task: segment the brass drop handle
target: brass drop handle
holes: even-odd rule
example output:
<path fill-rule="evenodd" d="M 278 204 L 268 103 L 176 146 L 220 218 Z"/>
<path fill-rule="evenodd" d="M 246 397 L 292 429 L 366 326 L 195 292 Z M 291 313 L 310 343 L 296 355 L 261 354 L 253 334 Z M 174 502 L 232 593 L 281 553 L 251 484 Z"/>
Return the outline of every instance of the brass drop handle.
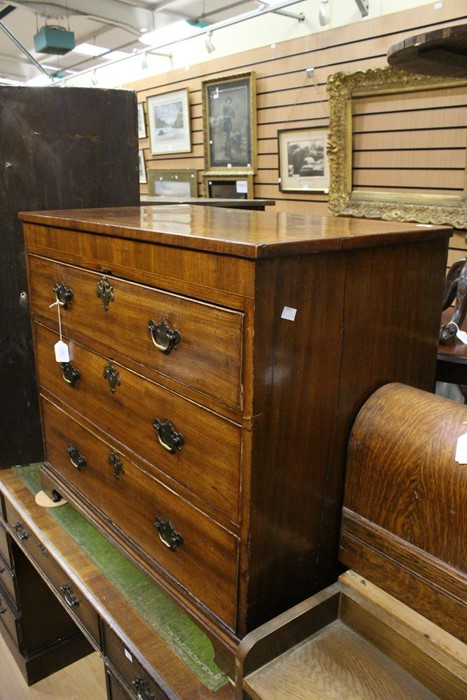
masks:
<path fill-rule="evenodd" d="M 87 462 L 85 456 L 81 454 L 78 448 L 74 445 L 70 444 L 67 449 L 68 454 L 70 460 L 72 464 L 77 470 L 82 471 L 86 466 Z"/>
<path fill-rule="evenodd" d="M 14 529 L 18 537 L 21 541 L 29 539 L 28 538 L 28 533 L 21 522 L 19 522 L 15 524 L 13 529 Z"/>
<path fill-rule="evenodd" d="M 164 545 L 173 551 L 184 543 L 182 535 L 176 531 L 170 520 L 156 517 L 154 524 L 159 534 L 159 536 Z"/>
<path fill-rule="evenodd" d="M 59 305 L 66 309 L 69 307 L 73 299 L 73 290 L 65 285 L 64 281 L 56 284 L 54 287 L 55 298 Z"/>
<path fill-rule="evenodd" d="M 151 338 L 156 348 L 163 354 L 169 354 L 176 346 L 180 342 L 181 338 L 179 331 L 171 328 L 166 318 L 155 324 L 153 320 L 149 320 L 148 324 L 148 328 L 150 332 Z"/>
<path fill-rule="evenodd" d="M 153 425 L 158 435 L 159 442 L 165 449 L 171 453 L 174 453 L 180 450 L 185 441 L 183 435 L 175 430 L 172 424 L 169 420 L 160 420 L 156 417 L 153 422 Z"/>
<path fill-rule="evenodd" d="M 155 696 L 150 690 L 149 685 L 147 681 L 137 676 L 132 683 L 136 691 L 137 695 L 137 700 L 155 700 Z"/>
<path fill-rule="evenodd" d="M 60 591 L 64 600 L 69 607 L 79 606 L 79 601 L 77 597 L 73 592 L 72 587 L 68 584 L 64 584 L 60 586 Z"/>
<path fill-rule="evenodd" d="M 64 362 L 60 364 L 64 381 L 72 387 L 74 387 L 79 383 L 80 379 L 80 371 L 70 362 Z"/>

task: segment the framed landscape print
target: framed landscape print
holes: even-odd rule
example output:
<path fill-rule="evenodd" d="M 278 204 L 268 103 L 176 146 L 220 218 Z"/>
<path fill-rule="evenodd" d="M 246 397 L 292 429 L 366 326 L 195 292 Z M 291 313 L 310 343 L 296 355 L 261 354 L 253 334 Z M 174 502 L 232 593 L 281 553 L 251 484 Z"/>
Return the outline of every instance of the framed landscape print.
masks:
<path fill-rule="evenodd" d="M 315 128 L 306 128 L 291 130 L 278 130 L 279 178 L 279 190 L 285 192 L 304 192 L 308 191 L 327 192 L 329 188 L 329 168 L 326 151 L 327 141 L 327 130 Z"/>
<path fill-rule="evenodd" d="M 147 105 L 151 152 L 155 155 L 159 154 L 182 153 L 191 151 L 191 136 L 188 88 L 183 88 L 172 92 L 152 96 L 147 98 Z"/>
<path fill-rule="evenodd" d="M 206 80 L 202 82 L 203 104 L 203 125 L 205 149 L 205 168 L 207 173 L 218 171 L 249 174 L 254 174 L 256 162 L 256 102 L 255 73 L 249 72 L 227 78 Z"/>
<path fill-rule="evenodd" d="M 138 138 L 144 138 L 147 136 L 145 118 L 144 107 L 143 103 L 138 103 L 137 107 L 138 127 Z"/>
<path fill-rule="evenodd" d="M 147 182 L 146 168 L 145 163 L 144 154 L 143 150 L 140 149 L 138 152 L 139 164 L 139 183 L 142 184 L 148 183 Z"/>
<path fill-rule="evenodd" d="M 197 171 L 192 169 L 166 170 L 148 169 L 148 195 L 164 197 L 174 197 L 183 199 L 187 199 L 197 197 Z"/>

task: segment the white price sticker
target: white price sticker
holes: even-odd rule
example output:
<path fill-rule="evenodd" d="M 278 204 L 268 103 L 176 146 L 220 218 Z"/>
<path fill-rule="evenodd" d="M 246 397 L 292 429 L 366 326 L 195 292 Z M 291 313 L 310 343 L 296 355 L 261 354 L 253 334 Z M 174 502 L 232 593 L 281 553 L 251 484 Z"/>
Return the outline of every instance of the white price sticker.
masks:
<path fill-rule="evenodd" d="M 293 321 L 295 320 L 297 309 L 291 307 L 285 306 L 282 311 L 281 318 L 286 320 Z"/>
<path fill-rule="evenodd" d="M 463 465 L 467 465 L 467 432 L 458 438 L 457 443 L 456 450 L 455 459 L 458 463 Z"/>
<path fill-rule="evenodd" d="M 464 344 L 467 344 L 467 332 L 463 331 L 458 329 L 456 335 L 459 340 Z"/>
<path fill-rule="evenodd" d="M 55 358 L 57 362 L 62 363 L 70 361 L 69 355 L 69 351 L 68 346 L 61 340 L 56 343 L 54 347 L 55 353 Z"/>

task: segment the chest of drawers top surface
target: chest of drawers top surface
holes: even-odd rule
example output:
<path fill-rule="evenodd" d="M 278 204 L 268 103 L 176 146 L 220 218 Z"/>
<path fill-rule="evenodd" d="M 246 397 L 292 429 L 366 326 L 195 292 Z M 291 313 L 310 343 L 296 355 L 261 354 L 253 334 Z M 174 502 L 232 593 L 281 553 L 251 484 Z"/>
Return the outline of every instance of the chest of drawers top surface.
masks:
<path fill-rule="evenodd" d="M 307 216 L 270 212 L 244 211 L 222 208 L 180 205 L 176 206 L 151 206 L 49 211 L 45 212 L 24 212 L 19 215 L 23 222 L 68 228 L 78 231 L 86 231 L 136 240 L 141 240 L 195 250 L 234 255 L 249 258 L 258 258 L 311 253 L 321 251 L 341 250 L 362 247 L 449 236 L 452 230 L 448 227 L 432 226 L 419 226 L 412 224 L 327 216 Z"/>

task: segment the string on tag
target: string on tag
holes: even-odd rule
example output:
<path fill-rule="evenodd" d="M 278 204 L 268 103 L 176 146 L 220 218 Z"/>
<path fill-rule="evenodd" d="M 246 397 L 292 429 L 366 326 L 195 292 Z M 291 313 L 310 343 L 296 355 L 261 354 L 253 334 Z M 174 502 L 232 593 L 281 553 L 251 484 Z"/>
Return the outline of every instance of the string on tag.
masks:
<path fill-rule="evenodd" d="M 60 309 L 61 303 L 57 300 L 48 307 L 58 306 L 58 319 L 59 337 L 59 341 L 55 344 L 54 348 L 55 352 L 55 357 L 56 361 L 61 363 L 65 362 L 69 362 L 70 358 L 68 346 L 63 341 L 62 334 L 61 313 Z"/>
<path fill-rule="evenodd" d="M 62 340 L 62 332 L 61 317 L 61 313 L 60 311 L 61 303 L 57 300 L 48 306 L 51 308 L 54 306 L 57 306 L 58 312 L 58 320 L 59 336 L 61 342 Z"/>

